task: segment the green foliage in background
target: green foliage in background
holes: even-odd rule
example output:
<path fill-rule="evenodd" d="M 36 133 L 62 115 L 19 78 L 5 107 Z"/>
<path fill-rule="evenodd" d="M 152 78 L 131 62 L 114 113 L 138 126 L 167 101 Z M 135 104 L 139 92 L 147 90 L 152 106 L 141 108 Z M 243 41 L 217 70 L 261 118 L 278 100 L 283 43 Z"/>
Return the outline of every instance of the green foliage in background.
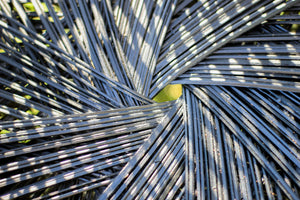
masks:
<path fill-rule="evenodd" d="M 168 85 L 153 98 L 156 102 L 161 102 L 172 101 L 178 99 L 182 94 L 182 85 L 178 84 L 174 84 L 176 85 Z"/>

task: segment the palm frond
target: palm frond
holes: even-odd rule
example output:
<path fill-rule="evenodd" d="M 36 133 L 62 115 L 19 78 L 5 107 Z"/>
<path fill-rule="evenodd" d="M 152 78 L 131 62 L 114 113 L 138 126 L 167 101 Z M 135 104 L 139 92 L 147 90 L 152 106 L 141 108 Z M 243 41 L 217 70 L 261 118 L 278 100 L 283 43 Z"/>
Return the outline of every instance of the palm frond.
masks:
<path fill-rule="evenodd" d="M 72 115 L 66 115 L 61 117 L 30 120 L 24 120 L 13 122 L 5 122 L 0 125 L 2 129 L 10 129 L 12 132 L 5 134 L 1 134 L 1 142 L 2 148 L 0 158 L 4 164 L 0 166 L 1 177 L 0 184 L 3 189 L 10 187 L 10 194 L 4 194 L 1 198 L 7 199 L 25 196 L 33 198 L 30 194 L 39 190 L 50 190 L 53 192 L 60 193 L 57 188 L 63 189 L 65 185 L 57 186 L 61 183 L 67 182 L 77 184 L 78 178 L 83 177 L 87 180 L 92 180 L 87 185 L 92 185 L 104 181 L 108 183 L 110 179 L 116 175 L 117 171 L 114 170 L 113 176 L 104 172 L 98 179 L 86 177 L 91 174 L 96 173 L 102 174 L 102 170 L 110 170 L 127 162 L 129 158 L 151 134 L 152 130 L 156 128 L 166 112 L 169 112 L 175 103 L 165 103 L 119 109 L 82 114 Z M 89 188 L 79 190 L 82 192 L 91 189 Z M 21 187 L 16 183 L 22 183 Z M 74 191 L 72 194 L 80 193 Z M 52 186 L 57 189 L 51 189 Z"/>
<path fill-rule="evenodd" d="M 296 35 L 278 25 L 273 25 L 268 22 L 248 32 L 224 47 L 218 50 L 177 78 L 173 83 L 188 84 L 217 85 L 235 86 L 257 88 L 266 88 L 274 90 L 290 91 L 295 92 L 300 92 L 299 61 L 299 41 Z M 281 17 L 286 15 L 277 15 Z"/>
<path fill-rule="evenodd" d="M 300 91 L 299 0 L 183 0 L 110 1 L 106 0 L 1 0 L 0 6 L 0 199 L 212 199 L 300 199 L 300 194 Z M 183 84 L 182 97 L 176 101 L 157 103 L 152 100 L 167 84 Z"/>
<path fill-rule="evenodd" d="M 189 150 L 187 159 L 191 165 L 190 173 L 194 172 L 193 162 L 195 152 L 199 152 L 204 151 L 203 159 L 198 161 L 198 165 L 203 162 L 208 163 L 206 167 L 203 171 L 207 170 L 206 174 L 213 173 L 209 178 L 203 178 L 212 181 L 216 181 L 217 167 L 224 169 L 225 164 L 220 162 L 220 156 L 224 159 L 234 159 L 225 154 L 220 155 L 224 148 L 217 145 L 231 146 L 228 151 L 232 150 L 232 137 L 230 141 L 226 140 L 226 134 L 233 135 L 236 141 L 251 153 L 249 156 L 262 166 L 264 170 L 278 185 L 287 196 L 292 199 L 297 198 L 297 196 L 287 183 L 295 182 L 291 185 L 299 185 L 299 174 L 296 172 L 299 165 L 299 155 L 296 150 L 299 149 L 299 142 L 300 124 L 292 118 L 288 120 L 282 121 L 277 114 L 272 115 L 254 101 L 258 101 L 262 105 L 267 105 L 263 96 L 269 96 L 263 92 L 239 90 L 235 88 L 226 88 L 214 86 L 199 88 L 190 85 L 186 97 L 189 102 L 190 107 L 198 106 L 192 109 L 188 107 L 188 116 L 195 115 L 199 116 L 187 126 L 190 131 L 187 133 L 193 133 L 193 124 L 196 124 L 199 135 L 188 135 L 189 141 L 188 145 Z M 236 180 L 242 185 L 234 187 L 241 188 L 252 183 L 256 180 L 250 180 L 247 174 L 234 174 Z M 244 156 L 236 161 L 232 160 L 235 166 L 247 167 L 246 154 L 235 156 Z M 248 198 L 251 191 L 241 191 L 244 196 L 239 198 Z M 285 110 L 281 110 L 281 116 L 287 118 L 290 114 L 283 114 Z M 266 116 L 266 119 L 261 119 L 258 114 Z M 240 168 L 244 173 L 248 173 L 245 169 Z M 212 187 L 217 187 L 216 182 L 214 182 Z M 273 102 L 273 106 L 277 107 L 276 102 Z M 249 179 L 244 182 L 244 177 Z M 203 139 L 193 139 L 198 137 Z M 245 164 L 240 164 L 241 160 Z M 290 179 L 286 183 L 285 179 Z M 224 182 L 226 178 L 222 177 Z M 205 187 L 211 187 L 209 184 Z M 193 173 L 190 178 L 194 177 Z M 280 173 L 277 172 L 280 168 Z M 209 153 L 213 155 L 206 155 Z M 218 190 L 223 189 L 219 187 Z M 214 176 L 213 180 L 210 179 Z"/>
<path fill-rule="evenodd" d="M 169 47 L 164 51 L 168 54 L 163 54 L 161 60 L 157 65 L 157 72 L 153 79 L 154 84 L 152 85 L 150 97 L 152 97 L 167 84 L 173 80 L 179 75 L 183 73 L 197 63 L 201 61 L 213 52 L 226 44 L 231 40 L 237 37 L 271 17 L 277 14 L 291 6 L 297 3 L 297 1 L 290 1 L 286 2 L 280 1 L 225 1 L 214 1 L 212 5 L 207 1 L 203 1 L 203 4 L 197 4 L 198 8 L 195 12 L 197 15 L 193 18 L 191 20 L 180 22 L 174 27 L 178 27 L 177 32 L 170 37 L 170 43 L 167 39 L 166 44 Z M 205 8 L 210 8 L 206 10 Z"/>

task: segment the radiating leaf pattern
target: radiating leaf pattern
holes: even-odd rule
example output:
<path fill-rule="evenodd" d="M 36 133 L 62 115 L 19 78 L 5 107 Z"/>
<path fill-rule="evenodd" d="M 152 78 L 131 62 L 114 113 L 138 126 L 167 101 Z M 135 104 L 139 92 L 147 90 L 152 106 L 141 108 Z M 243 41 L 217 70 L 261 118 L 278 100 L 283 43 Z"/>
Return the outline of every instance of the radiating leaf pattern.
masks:
<path fill-rule="evenodd" d="M 300 199 L 300 45 L 299 24 L 300 0 L 295 0 L 133 0 L 129 1 L 117 0 L 0 0 L 0 151 L 0 199 Z M 182 97 L 172 102 L 155 103 L 152 99 L 169 84 L 182 84 Z"/>

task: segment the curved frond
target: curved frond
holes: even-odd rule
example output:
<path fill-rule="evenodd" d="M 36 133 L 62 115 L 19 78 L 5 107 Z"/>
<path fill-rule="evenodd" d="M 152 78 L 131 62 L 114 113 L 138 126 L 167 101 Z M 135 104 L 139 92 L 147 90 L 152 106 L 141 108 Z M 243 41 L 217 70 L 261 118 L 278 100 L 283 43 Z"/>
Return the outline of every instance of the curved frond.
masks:
<path fill-rule="evenodd" d="M 300 1 L 295 0 L 131 0 L 0 0 L 0 199 L 189 199 L 300 199 L 300 41 L 299 26 Z M 180 84 L 183 96 L 171 102 L 156 103 L 153 98 L 170 84 Z"/>

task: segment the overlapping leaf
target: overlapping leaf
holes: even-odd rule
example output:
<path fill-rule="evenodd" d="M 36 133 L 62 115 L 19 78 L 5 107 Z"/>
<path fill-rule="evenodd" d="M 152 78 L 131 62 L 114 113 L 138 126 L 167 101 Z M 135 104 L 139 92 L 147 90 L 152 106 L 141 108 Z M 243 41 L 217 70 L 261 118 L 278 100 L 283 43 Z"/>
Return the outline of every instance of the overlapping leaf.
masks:
<path fill-rule="evenodd" d="M 300 5 L 298 0 L 222 0 L 218 1 L 202 0 L 196 1 L 168 0 L 118 1 L 98 0 L 2 0 L 0 4 L 0 88 L 1 135 L 0 199 L 183 199 L 298 199 L 300 186 L 300 157 L 299 153 L 300 107 L 299 35 L 298 31 Z M 156 103 L 150 99 L 169 83 L 183 84 L 183 95 L 181 99 L 170 103 Z"/>

